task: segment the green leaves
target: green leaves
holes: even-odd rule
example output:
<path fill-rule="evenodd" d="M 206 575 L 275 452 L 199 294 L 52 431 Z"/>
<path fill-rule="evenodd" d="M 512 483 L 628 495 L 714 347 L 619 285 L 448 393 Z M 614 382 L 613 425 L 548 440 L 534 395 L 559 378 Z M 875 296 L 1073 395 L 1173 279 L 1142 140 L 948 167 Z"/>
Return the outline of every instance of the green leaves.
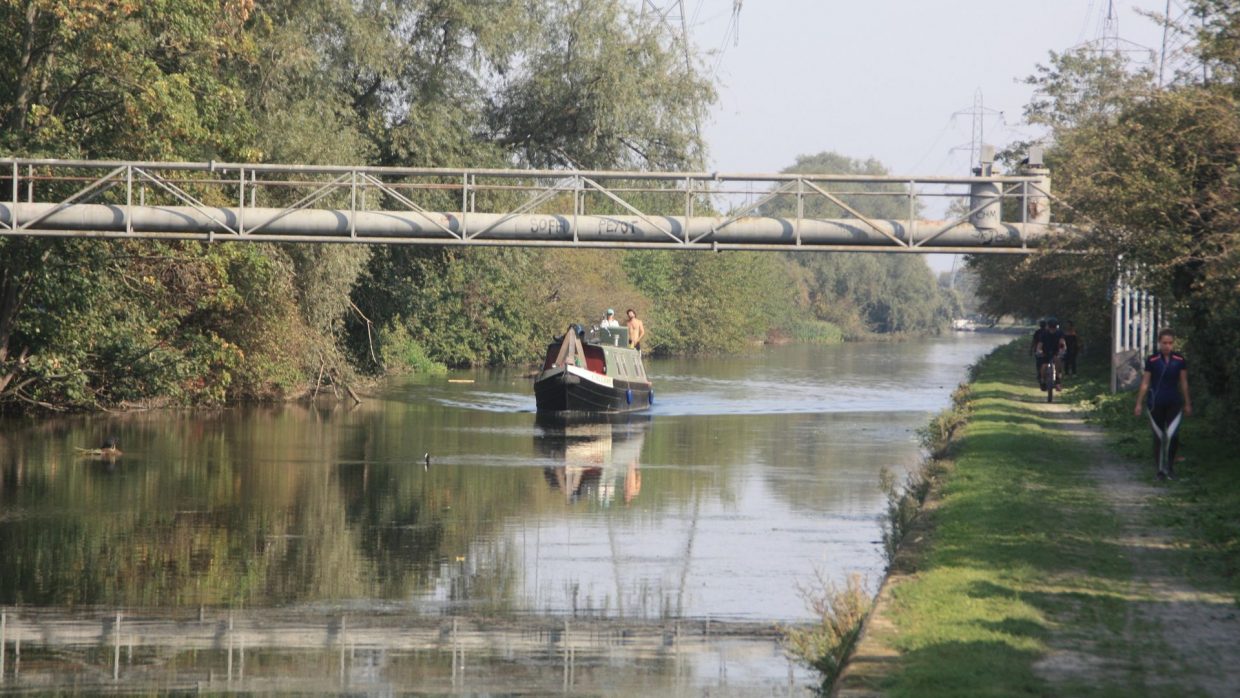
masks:
<path fill-rule="evenodd" d="M 589 0 L 573 3 L 547 2 L 536 36 L 516 75 L 505 81 L 488 112 L 488 123 L 495 137 L 532 167 L 561 167 L 639 169 L 674 169 L 701 165 L 704 148 L 697 128 L 708 104 L 716 98 L 712 87 L 662 36 L 652 12 L 641 22 L 629 6 L 616 0 Z"/>
<path fill-rule="evenodd" d="M 251 60 L 252 44 L 236 40 L 248 15 L 242 8 L 196 0 L 168 0 L 144 3 L 36 1 L 0 4 L 0 25 L 6 36 L 22 37 L 22 42 L 6 43 L 0 71 L 0 117 L 7 127 L 0 138 L 0 148 L 21 154 L 159 159 L 220 157 L 248 140 L 249 128 L 237 71 Z"/>
<path fill-rule="evenodd" d="M 398 166 L 535 166 L 641 170 L 699 168 L 705 155 L 698 125 L 715 92 L 696 57 L 684 54 L 654 13 L 639 14 L 624 0 L 537 0 L 521 3 L 480 3 L 463 0 L 275 0 L 271 2 L 184 0 L 137 2 L 31 0 L 0 4 L 0 30 L 15 38 L 0 47 L 0 152 L 60 157 L 380 164 Z M 88 408 L 144 400 L 196 403 L 294 393 L 324 370 L 347 379 L 353 364 L 373 371 L 390 362 L 422 367 L 506 364 L 534 360 L 569 321 L 591 321 L 604 307 L 635 308 L 652 332 L 645 346 L 666 353 L 734 351 L 773 335 L 811 330 L 833 337 L 832 320 L 849 332 L 923 329 L 933 325 L 931 304 L 891 302 L 890 294 L 921 294 L 920 271 L 901 262 L 830 274 L 775 255 L 603 251 L 167 245 L 0 239 L 0 409 L 43 407 Z M 445 211 L 461 205 L 455 179 L 416 195 L 419 205 Z M 292 204 L 315 183 L 259 187 L 260 205 Z M 798 166 L 882 171 L 880 164 L 824 155 L 802 159 Z M 633 192 L 629 202 L 642 209 L 664 192 Z M 594 212 L 619 211 L 611 201 L 591 202 Z M 217 192 L 208 204 L 232 204 Z"/>

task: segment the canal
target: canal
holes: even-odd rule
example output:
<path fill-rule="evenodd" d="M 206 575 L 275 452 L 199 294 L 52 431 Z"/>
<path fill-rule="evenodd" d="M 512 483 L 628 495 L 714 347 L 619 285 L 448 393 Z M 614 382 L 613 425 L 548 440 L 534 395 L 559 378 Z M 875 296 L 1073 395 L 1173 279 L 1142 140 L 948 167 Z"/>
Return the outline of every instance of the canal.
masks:
<path fill-rule="evenodd" d="M 810 620 L 801 592 L 819 572 L 832 581 L 860 572 L 874 589 L 882 575 L 880 469 L 900 475 L 920 460 L 915 430 L 946 404 L 970 364 L 1010 336 L 961 333 L 912 342 L 770 347 L 739 357 L 649 362 L 657 397 L 651 413 L 603 422 L 567 422 L 536 419 L 529 378 L 516 371 L 482 371 L 394 381 L 362 403 L 233 408 L 219 411 L 160 410 L 0 423 L 0 635 L 4 689 L 107 691 L 217 690 L 395 692 L 549 692 L 770 695 L 803 693 L 814 676 L 788 660 L 779 647 L 777 626 Z M 109 458 L 84 451 L 117 438 L 124 454 Z"/>

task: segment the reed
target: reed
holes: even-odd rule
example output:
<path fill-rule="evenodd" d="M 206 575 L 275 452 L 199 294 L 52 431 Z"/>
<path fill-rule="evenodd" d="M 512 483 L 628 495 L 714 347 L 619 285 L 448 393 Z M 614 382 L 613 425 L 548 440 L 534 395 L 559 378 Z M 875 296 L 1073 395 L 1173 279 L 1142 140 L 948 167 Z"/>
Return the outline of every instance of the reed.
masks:
<path fill-rule="evenodd" d="M 821 570 L 816 569 L 813 585 L 806 587 L 798 586 L 798 590 L 817 620 L 808 627 L 786 629 L 783 640 L 786 650 L 799 660 L 818 671 L 823 678 L 819 690 L 820 695 L 828 695 L 839 676 L 859 639 L 863 624 L 872 607 L 873 602 L 861 576 L 854 573 L 847 578 L 842 587 L 826 579 Z"/>

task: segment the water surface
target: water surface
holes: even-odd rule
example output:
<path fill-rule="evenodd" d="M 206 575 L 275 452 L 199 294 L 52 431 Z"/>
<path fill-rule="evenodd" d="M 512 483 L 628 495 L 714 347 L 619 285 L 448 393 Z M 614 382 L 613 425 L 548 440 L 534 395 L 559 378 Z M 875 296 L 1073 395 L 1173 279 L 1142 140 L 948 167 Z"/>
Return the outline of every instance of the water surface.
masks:
<path fill-rule="evenodd" d="M 885 504 L 877 476 L 883 467 L 900 474 L 920 459 L 915 430 L 948 401 L 971 361 L 1006 339 L 996 335 L 958 334 L 916 342 L 772 347 L 745 357 L 650 362 L 657 398 L 650 413 L 598 423 L 563 423 L 536 418 L 529 378 L 516 371 L 483 371 L 393 382 L 359 406 L 323 404 L 199 411 L 154 411 L 39 421 L 11 421 L 0 424 L 0 600 L 9 622 L 9 682 L 32 676 L 38 623 L 79 622 L 97 658 L 77 660 L 85 667 L 103 663 L 104 684 L 137 688 L 154 674 L 140 648 L 127 665 L 105 647 L 128 627 L 149 627 L 149 642 L 159 647 L 169 623 L 197 622 L 217 629 L 229 612 L 233 629 L 213 635 L 215 653 L 185 648 L 180 670 L 156 674 L 174 688 L 206 671 L 239 679 L 234 642 L 264 643 L 241 628 L 290 626 L 305 636 L 324 637 L 316 652 L 281 641 L 248 645 L 248 681 L 255 681 L 256 666 L 287 666 L 266 679 L 292 681 L 307 665 L 355 682 L 360 660 L 376 683 L 341 683 L 425 691 L 412 665 L 449 667 L 453 690 L 478 690 L 484 681 L 607 687 L 608 665 L 666 688 L 802 686 L 806 672 L 788 665 L 771 637 L 747 630 L 730 636 L 719 627 L 755 628 L 810 619 L 799 591 L 819 572 L 833 581 L 858 571 L 876 585 L 883 569 L 878 516 Z M 438 649 L 365 640 L 361 629 L 402 618 L 442 639 Z M 562 623 L 586 623 L 593 637 L 629 638 L 567 653 Z M 674 668 L 656 651 L 644 658 L 637 646 L 670 633 L 685 639 L 654 646 L 678 649 Z M 504 658 L 515 638 L 534 637 L 551 651 L 543 665 L 529 651 Z M 105 459 L 79 451 L 118 436 L 124 455 Z M 11 645 L 28 624 L 26 665 L 15 679 Z M 483 617 L 512 624 L 485 641 L 486 628 L 459 629 Z"/>

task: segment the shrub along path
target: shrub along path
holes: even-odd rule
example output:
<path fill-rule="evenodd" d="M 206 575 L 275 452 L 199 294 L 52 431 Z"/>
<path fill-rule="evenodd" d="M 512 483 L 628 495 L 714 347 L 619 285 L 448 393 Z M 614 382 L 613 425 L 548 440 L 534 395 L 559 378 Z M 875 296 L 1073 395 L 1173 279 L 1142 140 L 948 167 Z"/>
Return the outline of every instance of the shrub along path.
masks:
<path fill-rule="evenodd" d="M 1032 369 L 1018 342 L 986 358 L 972 387 L 972 414 L 954 449 L 957 458 L 893 567 L 852 661 L 835 690 L 837 696 L 1050 695 L 1094 696 L 1237 695 L 1240 690 L 1240 615 L 1232 589 L 1185 540 L 1186 531 L 1166 514 L 1186 482 L 1154 483 L 1152 464 L 1113 455 L 1099 428 L 1088 424 L 1067 404 L 1046 404 L 1032 383 Z"/>

